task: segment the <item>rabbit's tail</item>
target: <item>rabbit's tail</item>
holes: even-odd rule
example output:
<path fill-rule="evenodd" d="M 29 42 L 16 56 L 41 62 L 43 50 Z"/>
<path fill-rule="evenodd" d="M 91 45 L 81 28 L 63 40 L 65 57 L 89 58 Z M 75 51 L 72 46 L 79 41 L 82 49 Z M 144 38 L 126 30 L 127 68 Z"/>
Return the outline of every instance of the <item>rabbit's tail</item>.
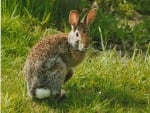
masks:
<path fill-rule="evenodd" d="M 41 99 L 50 97 L 51 93 L 50 89 L 42 88 L 35 88 L 37 89 L 28 90 L 28 95 L 32 98 L 34 98 Z"/>
<path fill-rule="evenodd" d="M 41 99 L 45 98 L 50 97 L 51 91 L 50 93 L 50 89 L 38 88 L 35 90 L 35 94 L 36 98 Z"/>

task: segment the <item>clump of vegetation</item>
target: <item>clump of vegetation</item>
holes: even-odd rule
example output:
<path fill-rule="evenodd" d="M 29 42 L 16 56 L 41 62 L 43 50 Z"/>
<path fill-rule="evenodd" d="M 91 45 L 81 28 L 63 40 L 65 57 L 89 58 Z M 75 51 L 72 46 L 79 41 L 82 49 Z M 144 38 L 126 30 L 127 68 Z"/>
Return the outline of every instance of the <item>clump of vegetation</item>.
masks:
<path fill-rule="evenodd" d="M 136 22 L 134 17 L 140 15 L 142 14 L 140 14 L 136 15 L 136 13 L 139 9 L 144 12 L 148 12 L 148 10 L 143 8 L 147 8 L 148 1 L 143 1 L 137 2 L 134 0 L 127 0 L 129 1 L 123 0 L 112 0 L 114 1 L 108 0 L 99 0 L 101 1 L 97 1 L 99 5 L 98 15 L 95 22 L 94 21 L 94 25 L 91 26 L 91 29 L 92 39 L 98 41 L 98 43 L 101 43 L 99 36 L 100 36 L 99 27 L 101 28 L 104 42 L 107 48 L 113 47 L 117 45 L 119 49 L 127 50 L 135 45 L 141 49 L 145 50 L 145 44 L 146 46 L 149 41 L 149 30 L 147 23 L 149 23 L 149 16 L 137 17 Z M 90 8 L 91 4 L 90 2 L 83 0 L 78 0 L 74 1 L 66 0 L 62 2 L 61 0 L 56 0 L 58 1 L 53 0 L 50 2 L 49 0 L 45 0 L 44 2 L 40 0 L 38 1 L 28 1 L 16 0 L 12 3 L 9 1 L 6 0 L 2 1 L 2 16 L 3 14 L 13 17 L 11 16 L 16 16 L 25 17 L 30 23 L 35 25 L 39 25 L 45 28 L 49 27 L 56 28 L 61 31 L 67 31 L 71 27 L 68 23 L 68 18 L 67 18 L 70 10 L 72 9 L 76 9 L 82 12 L 82 9 L 86 8 Z M 140 40 L 142 39 L 143 41 Z"/>
<path fill-rule="evenodd" d="M 91 27 L 91 32 L 94 40 L 99 40 L 100 43 L 100 39 L 99 26 L 102 30 L 102 32 L 101 33 L 103 37 L 104 43 L 106 47 L 107 48 L 111 48 L 116 47 L 120 50 L 122 50 L 133 51 L 135 44 L 138 49 L 140 49 L 145 50 L 145 46 L 147 49 L 147 45 L 149 45 L 149 30 L 148 23 L 150 22 L 149 20 L 149 16 L 142 16 L 142 14 L 136 12 L 138 11 L 134 8 L 136 5 L 137 4 L 132 4 L 132 2 L 116 0 L 112 1 L 110 0 L 104 1 L 106 0 L 102 0 L 99 2 L 100 6 L 98 16 L 96 19 L 96 22 Z"/>
<path fill-rule="evenodd" d="M 136 10 L 144 14 L 149 15 L 150 14 L 150 10 L 149 7 L 150 1 L 148 0 L 138 0 L 140 1 L 134 0 L 126 0 L 129 2 L 133 4 L 135 10 Z"/>

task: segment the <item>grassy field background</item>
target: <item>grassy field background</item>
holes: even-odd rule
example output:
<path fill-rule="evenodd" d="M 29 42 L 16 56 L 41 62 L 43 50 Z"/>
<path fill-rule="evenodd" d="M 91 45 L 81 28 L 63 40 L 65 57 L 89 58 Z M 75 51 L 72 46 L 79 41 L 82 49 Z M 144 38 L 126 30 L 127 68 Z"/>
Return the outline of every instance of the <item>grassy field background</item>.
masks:
<path fill-rule="evenodd" d="M 22 69 L 28 52 L 34 43 L 35 43 L 43 36 L 50 34 L 57 33 L 57 31 L 50 29 L 42 30 L 40 26 L 34 26 L 33 31 L 28 31 L 32 27 L 23 21 L 19 17 L 11 18 L 5 16 L 2 20 L 2 83 L 2 101 L 1 105 L 2 109 L 2 113 L 55 113 L 59 112 L 80 113 L 119 113 L 146 113 L 150 112 L 150 58 L 149 54 L 136 53 L 136 49 L 130 58 L 127 54 L 123 57 L 114 49 L 101 52 L 91 49 L 87 55 L 86 59 L 76 68 L 74 76 L 68 83 L 64 85 L 64 88 L 68 90 L 67 95 L 67 99 L 61 102 L 62 103 L 50 102 L 44 100 L 40 102 L 36 102 L 30 99 L 27 95 L 26 88 L 26 84 L 23 77 L 22 73 Z"/>
<path fill-rule="evenodd" d="M 44 27 L 35 20 L 31 21 L 31 18 L 26 18 L 22 16 L 14 15 L 13 14 L 9 15 L 6 13 L 2 15 L 2 58 L 2 71 L 1 82 L 2 86 L 1 89 L 2 93 L 1 104 L 1 112 L 4 113 L 150 113 L 150 56 L 149 54 L 150 50 L 149 45 L 144 52 L 140 50 L 135 47 L 133 52 L 129 54 L 126 52 L 122 57 L 121 53 L 114 48 L 109 50 L 102 51 L 96 50 L 91 48 L 88 53 L 86 58 L 79 66 L 74 69 L 74 75 L 70 81 L 66 83 L 63 87 L 67 90 L 67 98 L 61 102 L 57 104 L 54 100 L 50 101 L 45 100 L 39 101 L 34 101 L 30 99 L 27 95 L 26 86 L 22 72 L 22 68 L 23 68 L 26 57 L 31 47 L 39 40 L 43 37 L 55 33 L 60 33 L 55 28 L 49 27 Z"/>

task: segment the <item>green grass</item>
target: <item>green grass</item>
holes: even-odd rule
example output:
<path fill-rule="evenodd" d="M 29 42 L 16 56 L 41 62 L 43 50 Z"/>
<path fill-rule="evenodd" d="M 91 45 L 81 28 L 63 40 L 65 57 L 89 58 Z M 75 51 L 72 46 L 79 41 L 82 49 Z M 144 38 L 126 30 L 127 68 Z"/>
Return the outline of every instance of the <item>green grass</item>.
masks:
<path fill-rule="evenodd" d="M 97 11 L 97 15 L 95 20 L 90 29 L 92 40 L 97 41 L 97 45 L 101 39 L 99 37 L 99 27 L 100 27 L 103 35 L 103 39 L 105 46 L 106 44 L 106 49 L 111 47 L 109 46 L 110 44 L 112 48 L 116 46 L 116 49 L 120 49 L 133 51 L 134 50 L 134 46 L 136 46 L 136 48 L 141 49 L 145 51 L 150 44 L 149 45 L 150 39 L 150 29 L 149 24 L 150 22 L 149 9 L 148 5 L 150 0 L 138 0 L 140 1 L 134 0 L 95 0 L 98 2 L 99 6 L 99 10 Z M 82 18 L 83 13 L 84 13 L 83 9 L 92 7 L 91 6 L 89 0 L 72 0 L 73 1 L 67 0 L 64 1 L 60 0 L 31 0 L 13 0 L 13 2 L 9 0 L 2 0 L 2 16 L 9 15 L 10 18 L 19 16 L 25 19 L 26 23 L 43 26 L 41 27 L 44 28 L 52 26 L 56 28 L 61 31 L 67 31 L 70 27 L 69 23 L 68 22 L 68 17 L 70 10 L 75 9 L 77 9 L 80 13 Z M 30 26 L 31 28 L 28 29 L 35 29 Z"/>
<path fill-rule="evenodd" d="M 79 66 L 75 68 L 73 78 L 69 82 L 64 85 L 64 87 L 67 91 L 67 99 L 66 99 L 60 103 L 57 103 L 53 101 L 50 102 L 46 100 L 38 101 L 34 101 L 30 99 L 27 95 L 26 86 L 22 73 L 22 69 L 28 52 L 33 45 L 43 36 L 50 34 L 57 33 L 57 31 L 50 29 L 43 29 L 38 25 L 34 25 L 27 22 L 27 20 L 17 17 L 11 17 L 3 16 L 2 21 L 2 82 L 2 96 L 1 109 L 2 113 L 149 113 L 150 111 L 150 60 L 149 49 L 146 54 L 142 54 L 135 51 L 130 58 L 127 54 L 123 57 L 120 57 L 119 53 L 115 49 L 101 52 L 91 49 L 88 53 L 86 58 Z"/>

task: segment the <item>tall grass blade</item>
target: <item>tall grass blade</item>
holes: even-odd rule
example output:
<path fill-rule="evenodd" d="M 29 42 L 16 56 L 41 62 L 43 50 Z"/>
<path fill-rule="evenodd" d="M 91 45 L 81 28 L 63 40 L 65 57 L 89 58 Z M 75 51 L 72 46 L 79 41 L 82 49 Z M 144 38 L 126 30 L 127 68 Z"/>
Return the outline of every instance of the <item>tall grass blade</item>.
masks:
<path fill-rule="evenodd" d="M 148 46 L 145 57 L 145 61 L 146 61 L 148 56 L 149 56 L 150 52 L 150 44 L 149 42 Z"/>
<path fill-rule="evenodd" d="M 24 7 L 25 12 L 26 12 L 28 17 L 29 17 L 31 20 L 32 16 L 26 8 Z"/>
<path fill-rule="evenodd" d="M 136 44 L 135 42 L 134 47 L 134 51 L 132 57 L 132 61 L 134 61 L 136 53 L 137 53 Z"/>
<path fill-rule="evenodd" d="M 11 15 L 11 19 L 12 18 L 14 17 L 16 12 L 19 5 L 20 4 L 17 4 L 14 9 Z"/>
<path fill-rule="evenodd" d="M 101 42 L 102 50 L 105 51 L 104 41 L 103 40 L 102 31 L 100 27 L 100 25 L 98 28 L 99 30 Z"/>
<path fill-rule="evenodd" d="M 48 21 L 50 17 L 50 13 L 46 16 L 45 21 L 44 19 L 41 23 L 42 25 L 48 22 Z"/>

